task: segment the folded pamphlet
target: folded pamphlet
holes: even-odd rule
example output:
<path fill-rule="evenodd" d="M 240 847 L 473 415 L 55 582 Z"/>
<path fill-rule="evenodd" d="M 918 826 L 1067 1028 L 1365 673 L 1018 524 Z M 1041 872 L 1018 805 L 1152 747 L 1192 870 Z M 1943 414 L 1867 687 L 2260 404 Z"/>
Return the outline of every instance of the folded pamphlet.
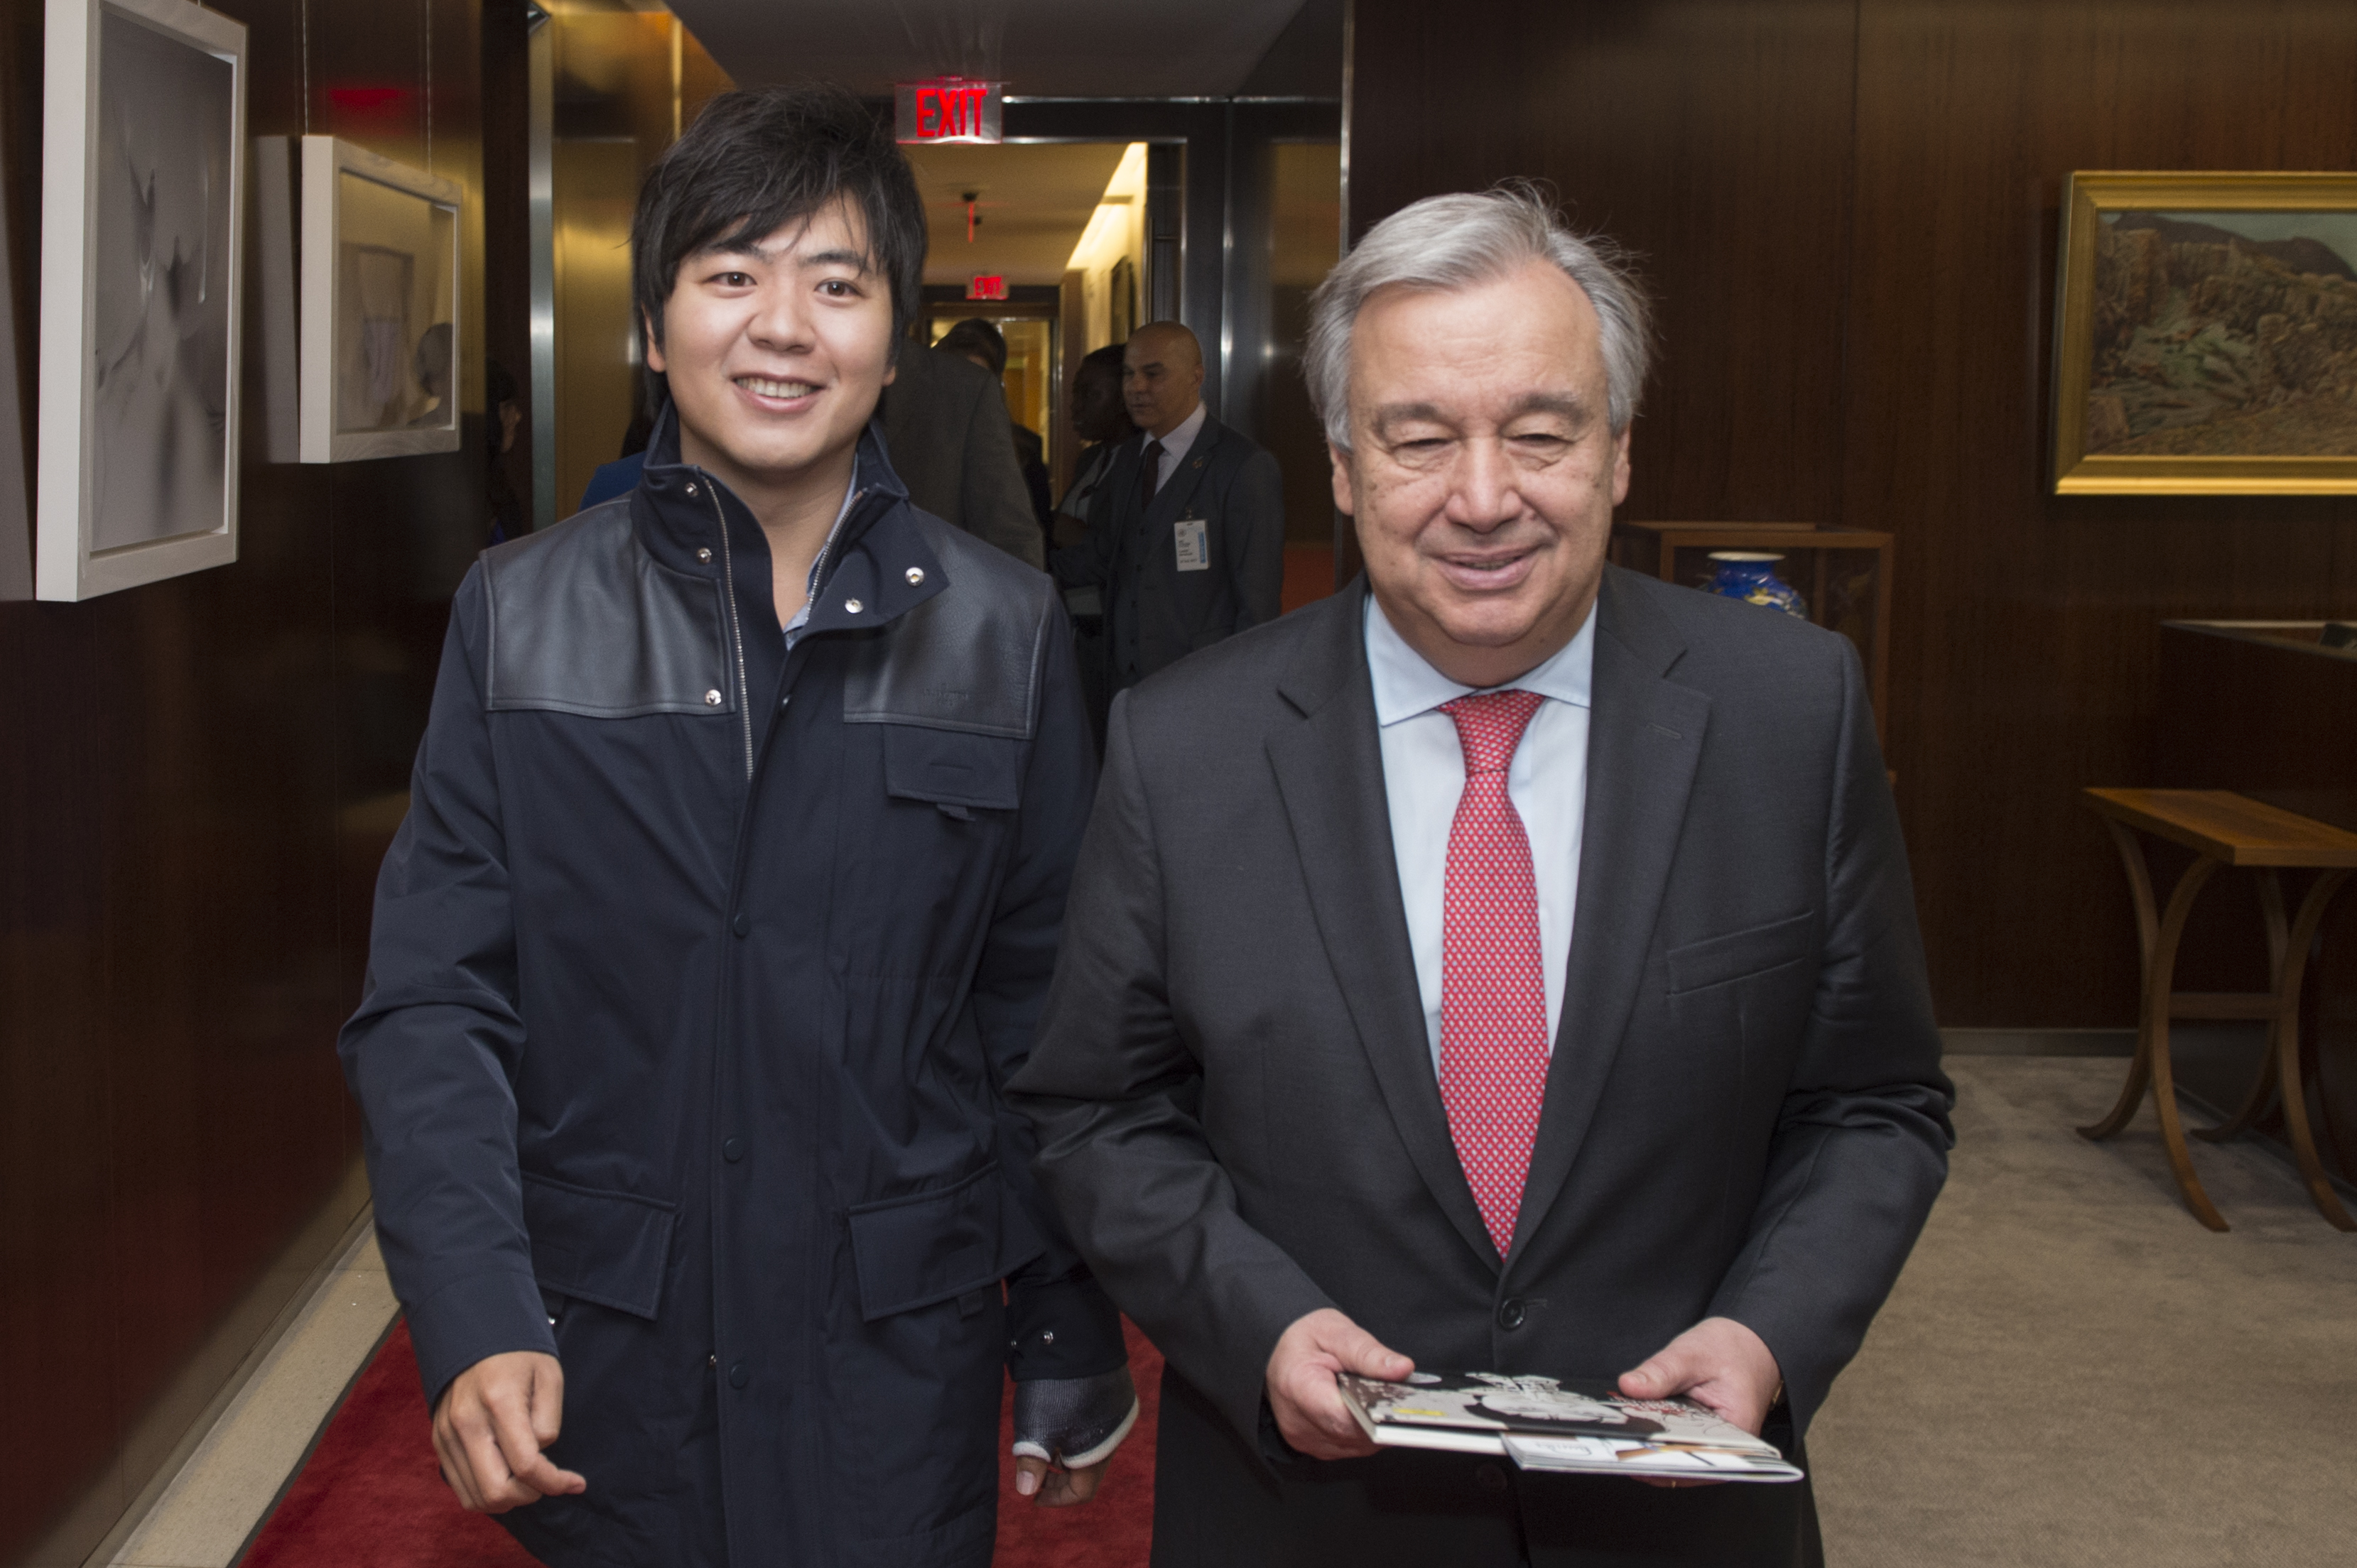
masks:
<path fill-rule="evenodd" d="M 1375 1442 L 1383 1445 L 1505 1455 L 1522 1468 L 1536 1471 L 1755 1482 L 1795 1482 L 1804 1474 L 1771 1445 L 1687 1399 L 1641 1400 L 1628 1398 L 1608 1384 L 1570 1381 L 1538 1376 L 1482 1373 L 1440 1374 L 1419 1371 L 1404 1382 L 1385 1382 L 1343 1373 L 1337 1378 L 1347 1405 Z"/>

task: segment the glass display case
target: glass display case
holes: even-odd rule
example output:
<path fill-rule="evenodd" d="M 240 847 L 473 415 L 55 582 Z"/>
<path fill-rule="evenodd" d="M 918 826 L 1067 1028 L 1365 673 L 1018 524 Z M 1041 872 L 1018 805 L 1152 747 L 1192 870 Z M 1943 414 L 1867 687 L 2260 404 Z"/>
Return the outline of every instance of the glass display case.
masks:
<path fill-rule="evenodd" d="M 1883 532 L 1821 528 L 1806 522 L 1690 522 L 1615 521 L 1609 558 L 1625 568 L 1691 587 L 1708 588 L 1717 573 L 1714 552 L 1769 553 L 1782 556 L 1775 570 L 1800 596 L 1808 619 L 1850 637 L 1867 671 L 1878 728 L 1885 725 L 1892 535 Z"/>

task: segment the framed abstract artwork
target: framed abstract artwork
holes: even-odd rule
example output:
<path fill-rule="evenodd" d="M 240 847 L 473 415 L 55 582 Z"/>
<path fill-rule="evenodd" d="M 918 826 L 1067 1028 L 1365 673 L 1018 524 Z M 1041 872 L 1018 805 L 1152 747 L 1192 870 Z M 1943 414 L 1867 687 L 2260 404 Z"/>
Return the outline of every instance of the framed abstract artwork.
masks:
<path fill-rule="evenodd" d="M 461 442 L 457 382 L 461 349 L 458 298 L 461 186 L 385 158 L 340 138 L 311 134 L 301 139 L 300 457 L 310 464 L 457 450 Z"/>
<path fill-rule="evenodd" d="M 246 27 L 185 0 L 47 0 L 35 587 L 41 599 L 77 600 L 234 561 L 237 553 L 240 351 Z"/>
<path fill-rule="evenodd" d="M 2357 491 L 2357 173 L 2074 172 L 2064 188 L 2054 369 L 2053 486 L 2059 493 L 2313 493 Z"/>

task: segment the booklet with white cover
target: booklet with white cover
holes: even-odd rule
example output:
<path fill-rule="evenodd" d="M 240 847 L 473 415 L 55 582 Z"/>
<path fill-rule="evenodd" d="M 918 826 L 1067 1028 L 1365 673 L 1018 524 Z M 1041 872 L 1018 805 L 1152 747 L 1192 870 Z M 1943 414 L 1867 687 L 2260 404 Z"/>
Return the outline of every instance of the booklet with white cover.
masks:
<path fill-rule="evenodd" d="M 1790 1483 L 1803 1476 L 1773 1447 L 1689 1399 L 1632 1400 L 1606 1384 L 1575 1382 L 1538 1376 L 1483 1373 L 1443 1374 L 1418 1371 L 1405 1382 L 1385 1382 L 1342 1373 L 1337 1380 L 1352 1412 L 1378 1444 L 1503 1455 L 1523 1469 L 1632 1477 Z"/>

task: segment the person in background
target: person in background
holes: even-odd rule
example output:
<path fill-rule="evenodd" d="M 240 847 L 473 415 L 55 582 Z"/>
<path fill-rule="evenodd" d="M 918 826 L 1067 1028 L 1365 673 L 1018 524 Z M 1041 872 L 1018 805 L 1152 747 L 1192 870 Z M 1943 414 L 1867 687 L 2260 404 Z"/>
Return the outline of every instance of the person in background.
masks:
<path fill-rule="evenodd" d="M 1076 476 L 1052 521 L 1050 550 L 1081 544 L 1086 537 L 1089 506 L 1108 474 L 1114 451 L 1135 429 L 1121 396 L 1122 345 L 1114 344 L 1095 349 L 1084 358 L 1075 376 L 1071 412 L 1071 428 L 1082 440 L 1091 443 L 1080 456 Z M 1076 658 L 1094 738 L 1102 751 L 1103 718 L 1109 701 L 1103 589 L 1093 582 L 1061 588 L 1072 626 Z"/>
<path fill-rule="evenodd" d="M 975 317 L 957 322 L 933 345 L 938 350 L 957 354 L 988 371 L 1003 384 L 1007 354 L 1004 333 L 992 322 Z M 1042 436 L 1009 416 L 1013 444 L 1044 543 L 1049 539 L 1052 511 Z"/>
<path fill-rule="evenodd" d="M 1572 235 L 1546 202 L 1514 189 L 1426 199 L 1376 223 L 1315 292 L 1304 370 L 1330 447 L 1334 503 L 1353 517 L 1366 570 L 1348 589 L 1166 671 L 1117 701 L 1047 1015 L 1012 1097 L 1039 1125 L 1039 1175 L 1099 1277 L 1165 1355 L 1155 1498 L 1157 1568 L 1794 1568 L 1824 1561 L 1809 1484 L 1735 1486 L 1550 1475 L 1482 1455 L 1379 1450 L 1344 1403 L 1335 1375 L 1491 1372 L 1598 1380 L 1636 1400 L 1689 1396 L 1792 1455 L 1901 1269 L 1945 1176 L 1951 1109 L 1902 841 L 1857 650 L 1839 633 L 1606 564 L 1649 349 L 1645 301 L 1606 247 Z"/>
<path fill-rule="evenodd" d="M 1120 444 L 1092 503 L 1088 537 L 1053 555 L 1055 575 L 1067 588 L 1094 585 L 1103 596 L 1106 643 L 1104 692 L 1109 699 L 1183 657 L 1280 615 L 1284 528 L 1282 477 L 1275 458 L 1243 435 L 1211 417 L 1200 396 L 1205 370 L 1193 331 L 1174 321 L 1142 327 L 1124 347 L 1123 393 L 1137 433 Z"/>
<path fill-rule="evenodd" d="M 490 412 L 485 423 L 487 451 L 487 497 L 490 526 L 489 543 L 496 544 L 522 536 L 530 530 L 522 501 L 513 484 L 508 459 L 514 447 L 522 418 L 520 389 L 512 374 L 497 360 L 486 360 L 486 401 Z"/>
<path fill-rule="evenodd" d="M 877 409 L 881 436 L 913 505 L 1038 568 L 1046 564 L 1042 533 L 1017 456 L 998 377 L 960 355 L 929 349 L 910 338 L 895 343 L 894 375 Z M 637 486 L 646 458 L 643 451 L 599 467 L 584 492 L 581 510 L 627 493 Z"/>
<path fill-rule="evenodd" d="M 1112 344 L 1092 351 L 1083 360 L 1075 375 L 1071 401 L 1070 425 L 1083 446 L 1078 456 L 1071 482 L 1056 509 L 1053 545 L 1067 546 L 1079 542 L 1086 529 L 1090 505 L 1107 475 L 1115 449 L 1136 430 L 1123 399 L 1121 383 L 1123 344 Z"/>
<path fill-rule="evenodd" d="M 649 365 L 667 391 L 637 491 L 484 553 L 458 589 L 406 814 L 378 877 L 366 995 L 339 1044 L 363 1118 L 377 1233 L 414 1344 L 444 1477 L 468 1508 L 495 1514 L 536 1557 L 563 1568 L 773 1568 L 818 1563 L 985 1568 L 993 1552 L 1002 1386 L 1013 1375 L 1016 1492 L 1053 1505 L 1084 1501 L 1136 1413 L 1120 1321 L 1036 1188 L 1029 1124 L 1003 1101 L 1047 998 L 1066 886 L 1092 789 L 1093 760 L 1060 610 L 1049 580 L 911 506 L 870 417 L 920 295 L 925 214 L 909 164 L 862 101 L 834 88 L 721 93 L 646 176 L 630 232 L 633 291 Z"/>

